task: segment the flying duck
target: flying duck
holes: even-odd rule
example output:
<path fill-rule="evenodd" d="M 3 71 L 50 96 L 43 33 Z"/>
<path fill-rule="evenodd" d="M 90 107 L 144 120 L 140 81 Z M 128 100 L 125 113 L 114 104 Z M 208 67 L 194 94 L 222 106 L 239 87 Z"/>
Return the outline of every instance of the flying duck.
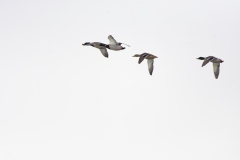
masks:
<path fill-rule="evenodd" d="M 202 67 L 206 65 L 207 63 L 212 62 L 213 64 L 213 68 L 214 74 L 216 79 L 218 79 L 219 74 L 220 70 L 220 63 L 224 62 L 224 61 L 220 59 L 213 56 L 210 56 L 206 57 L 200 57 L 196 59 L 203 60 L 204 60 L 202 64 Z"/>
<path fill-rule="evenodd" d="M 87 42 L 81 45 L 86 46 L 90 46 L 100 49 L 100 50 L 104 57 L 108 58 L 108 53 L 106 47 L 107 49 L 106 44 L 98 42 L 91 42 L 93 43 L 89 42 Z"/>
<path fill-rule="evenodd" d="M 136 54 L 132 57 L 139 57 L 139 62 L 138 60 L 139 65 L 144 59 L 147 59 L 148 65 L 148 67 L 150 75 L 152 75 L 154 67 L 153 63 L 154 65 L 154 59 L 159 57 L 156 56 L 148 53 L 144 53 L 142 54 Z"/>

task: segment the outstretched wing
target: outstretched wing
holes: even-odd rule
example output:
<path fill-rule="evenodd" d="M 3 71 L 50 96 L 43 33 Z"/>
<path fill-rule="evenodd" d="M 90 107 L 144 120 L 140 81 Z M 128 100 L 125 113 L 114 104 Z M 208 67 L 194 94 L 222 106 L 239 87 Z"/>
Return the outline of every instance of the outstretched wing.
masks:
<path fill-rule="evenodd" d="M 148 67 L 150 75 L 152 75 L 154 67 L 154 66 L 153 63 L 154 65 L 154 60 L 152 59 L 148 59 Z"/>
<path fill-rule="evenodd" d="M 141 54 L 141 56 L 139 58 L 138 64 L 139 63 L 140 64 L 144 59 L 150 55 L 151 54 L 145 53 Z"/>
<path fill-rule="evenodd" d="M 206 65 L 208 63 L 216 57 L 210 56 L 208 56 L 208 58 L 207 56 L 203 62 L 202 67 Z"/>
<path fill-rule="evenodd" d="M 220 70 L 220 63 L 213 63 L 213 68 L 214 74 L 216 79 L 218 79 L 219 74 Z"/>
<path fill-rule="evenodd" d="M 108 37 L 109 41 L 109 44 L 118 44 L 118 42 L 111 36 L 113 35 L 109 35 Z"/>
<path fill-rule="evenodd" d="M 100 50 L 104 57 L 108 58 L 108 53 L 106 48 L 102 49 L 100 49 Z"/>

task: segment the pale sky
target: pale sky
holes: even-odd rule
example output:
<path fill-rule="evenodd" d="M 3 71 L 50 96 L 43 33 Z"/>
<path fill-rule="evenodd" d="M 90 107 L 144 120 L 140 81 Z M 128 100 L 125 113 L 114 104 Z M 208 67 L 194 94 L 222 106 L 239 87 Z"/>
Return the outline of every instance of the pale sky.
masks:
<path fill-rule="evenodd" d="M 101 1 L 93 0 L 84 1 L 70 0 L 44 0 L 34 1 L 0 0 L 0 7 L 0 154 L 0 160 L 151 160 L 240 160 L 240 154 L 240 58 L 240 8 L 240 0 L 235 0 L 144 0 Z M 109 58 L 103 57 L 99 50 L 88 46 L 81 46 L 85 42 L 97 42 L 108 43 L 108 35 L 112 35 L 117 41 L 131 45 L 122 51 L 108 51 Z M 215 80 L 212 64 L 201 67 L 202 62 L 195 59 L 200 56 L 206 57 L 211 55 L 220 58 L 225 62 L 221 64 L 219 78 Z M 138 59 L 131 56 L 147 52 L 159 57 L 155 59 L 153 75 L 149 75 L 146 60 L 138 65 Z"/>

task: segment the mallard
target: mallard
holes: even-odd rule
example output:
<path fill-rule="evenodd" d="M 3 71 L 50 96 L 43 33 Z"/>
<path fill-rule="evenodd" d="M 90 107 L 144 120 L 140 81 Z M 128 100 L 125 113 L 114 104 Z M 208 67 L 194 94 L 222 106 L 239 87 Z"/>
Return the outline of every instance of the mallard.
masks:
<path fill-rule="evenodd" d="M 148 53 L 144 53 L 142 54 L 136 54 L 132 57 L 139 57 L 139 62 L 138 60 L 139 65 L 144 59 L 147 59 L 148 65 L 148 67 L 150 75 L 152 75 L 154 67 L 153 63 L 154 65 L 154 59 L 159 57 L 156 56 Z"/>
<path fill-rule="evenodd" d="M 126 48 L 121 46 L 121 44 L 124 44 L 125 43 L 120 43 L 115 40 L 112 36 L 113 35 L 109 35 L 108 37 L 109 41 L 109 44 L 105 46 L 107 47 L 105 48 L 109 48 L 108 49 L 117 51 L 118 50 L 122 50 Z M 125 45 L 129 46 L 130 48 L 130 46 L 126 44 Z"/>
<path fill-rule="evenodd" d="M 81 45 L 86 46 L 90 46 L 100 49 L 100 50 L 104 57 L 108 58 L 108 53 L 106 47 L 107 49 L 106 44 L 98 42 L 91 42 L 93 43 L 89 42 L 85 42 L 85 43 Z"/>
<path fill-rule="evenodd" d="M 203 60 L 204 60 L 202 64 L 202 68 L 204 66 L 209 62 L 212 62 L 213 64 L 213 68 L 214 74 L 216 79 L 218 79 L 219 74 L 220 70 L 220 63 L 224 62 L 224 61 L 220 59 L 213 56 L 210 56 L 206 57 L 200 57 L 196 59 Z"/>

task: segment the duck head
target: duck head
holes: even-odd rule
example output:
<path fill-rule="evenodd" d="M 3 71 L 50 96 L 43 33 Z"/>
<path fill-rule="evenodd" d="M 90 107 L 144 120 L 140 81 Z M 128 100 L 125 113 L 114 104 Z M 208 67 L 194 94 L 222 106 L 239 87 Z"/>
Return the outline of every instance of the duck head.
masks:
<path fill-rule="evenodd" d="M 198 58 L 195 59 L 203 60 L 206 58 L 204 57 L 200 57 Z"/>
<path fill-rule="evenodd" d="M 85 46 L 93 46 L 93 44 L 89 42 L 85 42 L 85 43 L 81 45 Z"/>
<path fill-rule="evenodd" d="M 140 57 L 142 55 L 136 54 L 132 57 Z"/>

